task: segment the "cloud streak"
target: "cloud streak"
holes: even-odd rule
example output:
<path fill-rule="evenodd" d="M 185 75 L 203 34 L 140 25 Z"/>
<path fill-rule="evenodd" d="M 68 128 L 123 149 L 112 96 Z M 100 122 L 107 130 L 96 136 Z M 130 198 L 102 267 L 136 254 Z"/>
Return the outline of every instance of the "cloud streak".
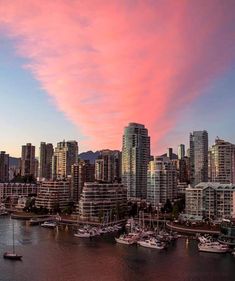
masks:
<path fill-rule="evenodd" d="M 78 126 L 86 137 L 87 147 L 100 149 L 105 147 L 114 148 L 119 147 L 124 125 L 131 121 L 144 123 L 150 131 L 153 141 L 153 150 L 158 150 L 158 144 L 175 125 L 180 116 L 181 109 L 191 105 L 195 99 L 203 93 L 203 89 L 226 71 L 235 61 L 235 1 L 149 1 L 68 1 L 64 0 L 50 1 L 43 0 L 37 1 L 22 0 L 8 1 L 0 0 L 0 33 L 15 40 L 17 54 L 29 60 L 26 66 L 32 73 L 57 106 L 72 122 Z"/>

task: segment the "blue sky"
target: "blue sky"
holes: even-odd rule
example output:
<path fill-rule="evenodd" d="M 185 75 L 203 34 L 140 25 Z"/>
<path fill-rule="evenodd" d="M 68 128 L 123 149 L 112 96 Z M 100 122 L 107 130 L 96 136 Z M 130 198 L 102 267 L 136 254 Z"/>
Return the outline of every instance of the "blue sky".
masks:
<path fill-rule="evenodd" d="M 79 139 L 78 131 L 74 125 L 65 117 L 63 113 L 58 111 L 46 93 L 41 89 L 39 84 L 32 76 L 30 72 L 22 67 L 25 61 L 15 56 L 12 44 L 6 40 L 0 40 L 0 92 L 1 100 L 0 123 L 0 150 L 6 151 L 13 156 L 20 156 L 21 150 L 21 146 L 27 142 L 30 142 L 37 146 L 37 154 L 40 141 L 51 142 L 55 144 L 64 139 Z"/>

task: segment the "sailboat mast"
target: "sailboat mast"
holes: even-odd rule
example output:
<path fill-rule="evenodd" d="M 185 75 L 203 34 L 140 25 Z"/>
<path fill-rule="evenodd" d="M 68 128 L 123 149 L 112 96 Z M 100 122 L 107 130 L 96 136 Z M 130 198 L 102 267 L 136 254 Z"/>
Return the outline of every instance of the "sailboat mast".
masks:
<path fill-rule="evenodd" d="M 13 234 L 12 232 L 13 238 L 13 253 L 15 253 L 15 244 L 14 231 L 14 221 L 13 224 Z"/>

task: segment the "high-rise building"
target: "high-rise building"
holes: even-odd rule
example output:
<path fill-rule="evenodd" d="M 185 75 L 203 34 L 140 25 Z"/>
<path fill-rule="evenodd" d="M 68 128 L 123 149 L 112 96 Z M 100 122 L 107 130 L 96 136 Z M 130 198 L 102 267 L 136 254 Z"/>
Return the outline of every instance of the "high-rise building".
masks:
<path fill-rule="evenodd" d="M 168 198 L 171 202 L 172 201 L 177 198 L 177 171 L 175 166 L 173 162 L 167 157 L 154 157 L 154 160 L 149 162 L 148 169 L 148 174 L 147 197 L 147 202 L 151 203 L 154 208 L 158 208 L 159 203 L 165 204 Z"/>
<path fill-rule="evenodd" d="M 47 180 L 52 179 L 52 159 L 54 150 L 53 149 L 53 145 L 50 143 L 41 142 L 40 147 L 39 167 L 39 178 L 41 179 L 45 179 Z"/>
<path fill-rule="evenodd" d="M 79 160 L 78 164 L 76 164 L 72 165 L 71 176 L 71 196 L 74 202 L 78 202 L 80 198 L 83 188 L 85 182 L 94 182 L 95 180 L 95 165 L 90 163 L 89 160 Z"/>
<path fill-rule="evenodd" d="M 113 150 L 102 150 L 99 155 L 95 162 L 95 179 L 98 181 L 111 182 L 120 181 L 121 175 L 121 152 L 117 150 L 111 151 Z"/>
<path fill-rule="evenodd" d="M 195 131 L 192 133 L 190 133 L 190 181 L 193 186 L 201 182 L 207 182 L 208 180 L 208 135 L 207 131 L 203 130 L 205 131 Z"/>
<path fill-rule="evenodd" d="M 1 151 L 0 154 L 0 182 L 8 182 L 9 180 L 9 154 L 5 154 L 7 153 L 5 151 Z"/>
<path fill-rule="evenodd" d="M 185 156 L 185 145 L 184 144 L 180 144 L 178 147 L 178 159 L 183 159 Z"/>
<path fill-rule="evenodd" d="M 31 143 L 27 143 L 27 144 L 22 146 L 21 163 L 21 176 L 31 176 L 35 177 L 35 145 L 34 147 Z"/>
<path fill-rule="evenodd" d="M 181 158 L 183 159 L 178 159 L 178 168 L 177 166 L 178 172 L 178 181 L 182 183 L 184 182 L 185 183 L 189 183 L 190 173 L 190 167 L 189 158 L 185 156 L 185 157 Z"/>
<path fill-rule="evenodd" d="M 215 143 L 209 151 L 209 166 L 209 178 L 211 182 L 216 182 L 225 183 L 223 184 L 231 183 L 235 184 L 235 145 L 218 138 L 215 141 Z"/>
<path fill-rule="evenodd" d="M 171 161 L 173 158 L 173 149 L 172 148 L 168 148 L 167 151 L 167 156 Z"/>
<path fill-rule="evenodd" d="M 71 175 L 71 168 L 73 164 L 77 164 L 78 162 L 78 145 L 76 141 L 65 141 L 57 143 L 57 147 L 55 147 L 54 156 L 53 154 L 52 168 L 53 178 L 56 179 L 63 179 L 70 175 Z"/>
<path fill-rule="evenodd" d="M 140 124 L 134 123 L 130 123 L 124 130 L 122 149 L 122 182 L 127 188 L 127 192 L 128 198 L 137 199 L 146 199 L 147 191 L 147 171 L 148 163 L 150 159 L 150 138 L 148 135 L 148 131 L 145 126 Z"/>

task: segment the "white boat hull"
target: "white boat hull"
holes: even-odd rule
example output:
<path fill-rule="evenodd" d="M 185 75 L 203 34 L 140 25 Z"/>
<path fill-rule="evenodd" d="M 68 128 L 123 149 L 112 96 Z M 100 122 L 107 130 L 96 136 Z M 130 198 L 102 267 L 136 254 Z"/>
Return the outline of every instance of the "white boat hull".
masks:
<path fill-rule="evenodd" d="M 93 237 L 89 234 L 83 234 L 75 233 L 74 235 L 75 237 L 84 238 L 88 238 Z"/>
<path fill-rule="evenodd" d="M 154 249 L 156 249 L 160 250 L 164 249 L 164 246 L 161 246 L 159 245 L 146 243 L 145 241 L 138 241 L 137 244 L 143 247 Z"/>
<path fill-rule="evenodd" d="M 116 242 L 121 244 L 130 245 L 134 244 L 135 242 L 136 241 L 125 239 L 115 238 Z"/>
<path fill-rule="evenodd" d="M 207 245 L 199 244 L 198 247 L 199 251 L 203 252 L 214 253 L 224 253 L 228 252 L 228 248 L 221 245 L 222 246 L 214 245 Z"/>

